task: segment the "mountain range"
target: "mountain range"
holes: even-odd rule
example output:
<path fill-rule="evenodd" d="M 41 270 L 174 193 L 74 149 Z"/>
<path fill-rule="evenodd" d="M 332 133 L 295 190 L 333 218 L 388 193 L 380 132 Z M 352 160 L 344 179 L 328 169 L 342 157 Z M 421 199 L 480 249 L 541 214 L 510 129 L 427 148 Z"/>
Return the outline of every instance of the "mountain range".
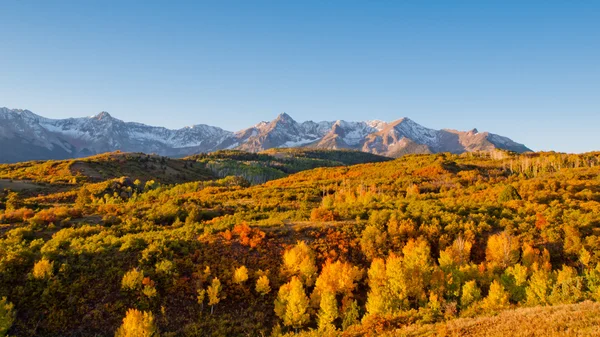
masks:
<path fill-rule="evenodd" d="M 508 138 L 487 132 L 479 132 L 475 129 L 468 131 L 459 131 L 448 129 L 437 130 L 426 128 L 408 118 L 402 118 L 392 122 L 385 122 L 377 120 L 352 122 L 342 120 L 317 122 L 309 121 L 299 123 L 284 112 L 269 122 L 261 122 L 244 130 L 233 132 L 212 126 L 200 124 L 175 130 L 132 122 L 125 122 L 105 112 L 89 117 L 61 119 L 53 119 L 42 117 L 28 110 L 0 108 L 0 161 L 5 163 L 34 160 L 77 158 L 110 151 L 141 152 L 177 157 L 226 149 L 236 149 L 253 152 L 282 147 L 306 147 L 328 149 L 352 149 L 392 157 L 399 157 L 405 154 L 446 152 L 457 153 L 502 149 L 518 152 L 530 151 L 527 147 Z"/>

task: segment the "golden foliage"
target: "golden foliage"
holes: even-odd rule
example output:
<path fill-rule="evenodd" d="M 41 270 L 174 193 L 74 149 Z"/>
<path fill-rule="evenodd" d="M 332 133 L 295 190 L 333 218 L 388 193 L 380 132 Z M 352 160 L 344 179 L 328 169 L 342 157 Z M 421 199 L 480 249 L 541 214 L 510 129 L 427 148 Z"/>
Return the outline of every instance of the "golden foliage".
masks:
<path fill-rule="evenodd" d="M 491 312 L 495 312 L 509 307 L 509 295 L 501 284 L 497 281 L 493 281 L 490 287 L 487 297 L 482 301 L 481 306 L 485 311 Z"/>
<path fill-rule="evenodd" d="M 121 288 L 125 290 L 136 290 L 141 288 L 143 284 L 144 276 L 144 272 L 134 268 L 126 273 L 123 277 L 121 283 Z"/>
<path fill-rule="evenodd" d="M 248 269 L 244 266 L 243 265 L 238 268 L 235 269 L 233 276 L 233 282 L 237 284 L 241 284 L 247 281 L 248 279 Z"/>
<path fill-rule="evenodd" d="M 505 232 L 501 233 L 490 236 L 487 243 L 486 254 L 486 259 L 490 264 L 491 266 L 496 267 L 506 268 L 517 262 L 519 258 L 519 243 L 517 238 Z"/>
<path fill-rule="evenodd" d="M 33 276 L 37 279 L 44 279 L 52 277 L 53 273 L 54 262 L 52 261 L 47 260 L 46 258 L 42 258 L 42 259 L 36 262 L 33 269 Z"/>
<path fill-rule="evenodd" d="M 302 283 L 298 277 L 294 276 L 291 281 L 283 285 L 280 289 L 276 300 L 275 301 L 275 311 L 278 317 L 280 317 L 285 325 L 295 328 L 299 328 L 309 322 L 310 317 L 308 312 L 309 300 L 305 293 Z"/>
<path fill-rule="evenodd" d="M 314 251 L 303 241 L 299 241 L 294 247 L 284 252 L 283 259 L 283 274 L 290 276 L 295 276 L 299 277 L 303 284 L 309 286 L 313 285 L 318 272 L 315 261 Z"/>
<path fill-rule="evenodd" d="M 271 290 L 269 278 L 268 279 L 267 275 L 261 275 L 257 280 L 255 288 L 256 292 L 264 296 L 268 294 Z"/>
<path fill-rule="evenodd" d="M 334 292 L 328 291 L 324 291 L 321 295 L 320 305 L 320 309 L 318 315 L 318 328 L 322 331 L 326 331 L 335 330 L 334 320 L 338 318 L 339 315 L 336 297 Z"/>
<path fill-rule="evenodd" d="M 152 337 L 159 336 L 158 329 L 157 329 L 153 314 L 150 312 L 143 312 L 136 309 L 129 309 L 127 312 L 122 324 L 117 331 L 114 337 Z"/>
<path fill-rule="evenodd" d="M 219 303 L 220 301 L 220 296 L 221 288 L 222 288 L 220 280 L 216 277 L 212 279 L 212 281 L 210 286 L 207 289 L 207 293 L 209 300 L 209 305 L 214 306 L 214 305 Z"/>
<path fill-rule="evenodd" d="M 481 298 L 481 292 L 475 280 L 472 280 L 465 283 L 462 288 L 462 293 L 460 301 L 461 306 L 465 309 L 478 302 Z"/>
<path fill-rule="evenodd" d="M 350 294 L 355 290 L 357 283 L 363 276 L 363 271 L 359 268 L 347 262 L 343 262 L 337 261 L 333 263 L 328 261 L 323 267 L 319 276 L 316 281 L 315 286 L 319 292 L 330 292 L 334 294 L 340 293 L 345 294 Z"/>

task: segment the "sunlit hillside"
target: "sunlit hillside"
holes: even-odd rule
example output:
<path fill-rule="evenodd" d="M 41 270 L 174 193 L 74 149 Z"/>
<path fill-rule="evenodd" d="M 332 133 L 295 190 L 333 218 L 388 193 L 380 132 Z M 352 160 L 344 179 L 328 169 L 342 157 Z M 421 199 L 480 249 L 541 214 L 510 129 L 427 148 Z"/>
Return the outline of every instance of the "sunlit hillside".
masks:
<path fill-rule="evenodd" d="M 233 151 L 177 159 L 141 154 L 115 153 L 67 161 L 30 162 L 0 166 L 3 190 L 0 200 L 0 336 L 130 336 L 137 331 L 142 336 L 272 336 L 289 335 L 490 336 L 511 335 L 508 328 L 519 325 L 521 336 L 597 335 L 600 287 L 600 152 L 575 155 L 556 153 L 513 154 L 508 152 L 422 155 L 412 155 L 393 160 L 363 153 L 293 149 L 255 154 Z"/>
<path fill-rule="evenodd" d="M 188 161 L 159 156 L 140 153 L 124 153 L 118 151 L 79 159 L 40 161 L 32 161 L 15 164 L 0 164 L 0 179 L 25 180 L 36 182 L 53 183 L 76 184 L 86 182 L 97 182 L 119 177 L 126 176 L 145 181 L 152 180 L 164 183 L 179 183 L 197 180 L 206 180 L 214 178 L 212 173 L 201 165 Z"/>

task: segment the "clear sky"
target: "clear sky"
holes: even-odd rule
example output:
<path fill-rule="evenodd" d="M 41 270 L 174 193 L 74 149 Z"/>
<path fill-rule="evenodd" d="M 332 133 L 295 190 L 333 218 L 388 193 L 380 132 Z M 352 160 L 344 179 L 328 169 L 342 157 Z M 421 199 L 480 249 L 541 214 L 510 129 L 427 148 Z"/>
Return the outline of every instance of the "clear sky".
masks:
<path fill-rule="evenodd" d="M 378 119 L 390 121 L 406 116 L 429 128 L 477 129 L 502 134 L 535 149 L 574 152 L 600 150 L 600 1 L 480 1 L 245 1 L 217 1 L 1 0 L 0 5 L 0 106 L 28 109 L 50 118 L 89 116 L 105 110 L 120 119 L 174 128 L 203 123 L 234 131 L 286 112 L 297 120 L 355 120 Z"/>

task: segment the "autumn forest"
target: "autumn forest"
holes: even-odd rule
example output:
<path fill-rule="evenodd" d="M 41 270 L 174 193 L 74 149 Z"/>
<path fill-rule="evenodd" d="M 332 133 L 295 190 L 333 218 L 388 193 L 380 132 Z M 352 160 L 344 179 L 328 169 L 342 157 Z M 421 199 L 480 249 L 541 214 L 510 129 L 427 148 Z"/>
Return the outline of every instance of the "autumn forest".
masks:
<path fill-rule="evenodd" d="M 145 154 L 114 152 L 81 159 L 27 162 L 0 166 L 0 336 L 462 336 L 507 336 L 517 323 L 526 336 L 600 335 L 600 191 L 600 152 L 575 155 L 550 152 L 518 154 L 505 151 L 457 154 L 409 155 L 393 159 L 352 151 L 279 149 L 258 153 L 223 151 L 177 159 Z"/>

